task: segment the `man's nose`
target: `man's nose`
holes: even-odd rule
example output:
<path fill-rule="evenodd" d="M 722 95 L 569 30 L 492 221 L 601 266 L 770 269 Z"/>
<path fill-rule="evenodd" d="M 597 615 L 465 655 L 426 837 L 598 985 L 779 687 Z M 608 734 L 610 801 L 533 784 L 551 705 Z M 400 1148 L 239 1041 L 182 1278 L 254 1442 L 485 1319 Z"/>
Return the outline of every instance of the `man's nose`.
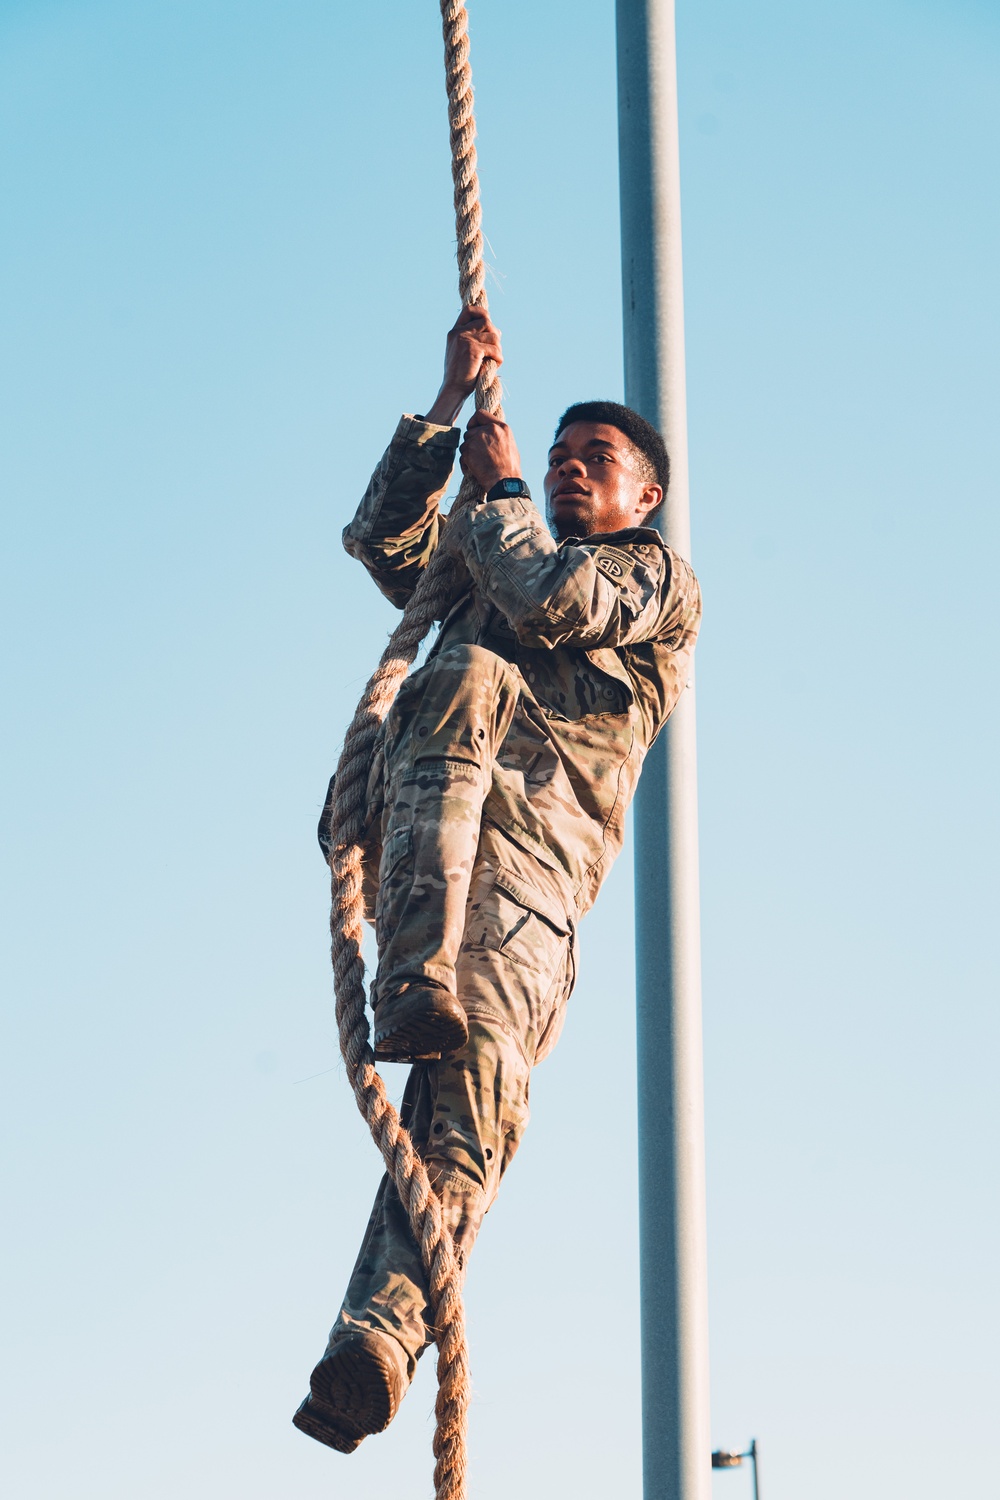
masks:
<path fill-rule="evenodd" d="M 562 460 L 558 467 L 558 473 L 560 477 L 573 473 L 586 473 L 586 467 L 582 459 L 574 457 L 567 457 Z"/>

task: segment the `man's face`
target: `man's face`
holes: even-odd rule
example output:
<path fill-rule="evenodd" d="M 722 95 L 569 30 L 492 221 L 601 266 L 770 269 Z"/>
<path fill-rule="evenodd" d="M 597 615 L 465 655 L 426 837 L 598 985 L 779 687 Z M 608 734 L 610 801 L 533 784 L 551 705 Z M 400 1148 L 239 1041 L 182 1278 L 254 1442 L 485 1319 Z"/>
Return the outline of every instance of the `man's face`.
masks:
<path fill-rule="evenodd" d="M 565 426 L 550 451 L 544 486 L 547 521 L 557 539 L 613 532 L 647 523 L 651 511 L 662 501 L 662 488 L 643 477 L 642 458 L 623 433 L 611 425 L 579 421 Z"/>

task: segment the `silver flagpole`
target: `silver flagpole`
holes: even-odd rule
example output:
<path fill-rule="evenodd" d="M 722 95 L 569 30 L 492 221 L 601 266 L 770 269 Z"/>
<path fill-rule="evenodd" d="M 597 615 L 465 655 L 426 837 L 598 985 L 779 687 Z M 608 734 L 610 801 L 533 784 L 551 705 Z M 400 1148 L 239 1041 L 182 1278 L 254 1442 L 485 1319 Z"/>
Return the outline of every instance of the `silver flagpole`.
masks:
<path fill-rule="evenodd" d="M 709 1500 L 711 1461 L 709 1421 L 704 1133 L 694 687 L 692 681 L 647 759 L 635 802 L 635 840 L 643 1460 L 643 1500 Z M 669 546 L 690 559 L 690 538 L 674 0 L 616 0 L 625 380 L 625 400 L 661 430 L 671 457 L 672 475 L 661 527 Z"/>

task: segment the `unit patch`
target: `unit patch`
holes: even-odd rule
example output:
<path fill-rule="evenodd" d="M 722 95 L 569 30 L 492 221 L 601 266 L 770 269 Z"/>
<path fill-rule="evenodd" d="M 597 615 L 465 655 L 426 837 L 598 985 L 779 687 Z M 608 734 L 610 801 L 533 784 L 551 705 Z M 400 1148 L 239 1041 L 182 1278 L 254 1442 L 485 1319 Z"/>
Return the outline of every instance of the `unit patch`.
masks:
<path fill-rule="evenodd" d="M 628 551 L 610 546 L 601 546 L 594 554 L 594 563 L 597 568 L 615 583 L 620 583 L 629 577 L 633 570 L 636 560 Z"/>

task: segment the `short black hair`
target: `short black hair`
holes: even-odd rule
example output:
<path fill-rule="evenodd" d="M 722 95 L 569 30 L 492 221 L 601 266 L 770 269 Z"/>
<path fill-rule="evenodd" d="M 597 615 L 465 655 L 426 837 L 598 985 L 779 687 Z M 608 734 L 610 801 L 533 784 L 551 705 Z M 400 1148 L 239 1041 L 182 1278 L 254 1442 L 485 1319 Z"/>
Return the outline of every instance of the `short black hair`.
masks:
<path fill-rule="evenodd" d="M 613 426 L 621 432 L 645 461 L 645 480 L 661 485 L 665 495 L 669 484 L 670 466 L 668 452 L 661 436 L 655 427 L 639 414 L 623 404 L 606 400 L 595 400 L 576 403 L 570 406 L 559 419 L 553 441 L 554 445 L 565 428 L 572 423 L 579 422 L 598 423 Z"/>

